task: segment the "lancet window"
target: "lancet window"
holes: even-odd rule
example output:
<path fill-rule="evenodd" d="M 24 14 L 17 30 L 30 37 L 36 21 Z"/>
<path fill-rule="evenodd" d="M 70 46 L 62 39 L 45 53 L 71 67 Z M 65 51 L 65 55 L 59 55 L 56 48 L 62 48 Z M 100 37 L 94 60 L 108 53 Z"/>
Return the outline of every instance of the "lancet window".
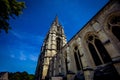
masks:
<path fill-rule="evenodd" d="M 77 46 L 75 47 L 74 48 L 74 54 L 76 66 L 78 71 L 82 70 L 82 65 L 80 53 Z"/>
<path fill-rule="evenodd" d="M 61 45 L 61 39 L 59 38 L 56 39 L 56 43 L 57 47 L 56 45 L 58 51 L 59 49 L 60 51 Z"/>
<path fill-rule="evenodd" d="M 107 51 L 102 43 L 96 35 L 89 35 L 87 39 L 87 42 L 89 50 L 94 61 L 96 66 L 106 63 L 111 62 L 111 59 Z"/>

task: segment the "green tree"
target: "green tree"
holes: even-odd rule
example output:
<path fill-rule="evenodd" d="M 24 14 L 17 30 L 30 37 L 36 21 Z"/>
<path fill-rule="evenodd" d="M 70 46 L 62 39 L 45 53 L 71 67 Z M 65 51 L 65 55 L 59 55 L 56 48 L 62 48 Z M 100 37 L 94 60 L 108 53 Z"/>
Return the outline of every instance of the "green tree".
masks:
<path fill-rule="evenodd" d="M 28 73 L 24 71 L 24 72 L 21 73 L 21 80 L 29 80 L 29 77 Z"/>
<path fill-rule="evenodd" d="M 35 80 L 35 76 L 31 74 L 29 74 L 29 80 Z"/>
<path fill-rule="evenodd" d="M 9 24 L 9 20 L 10 18 L 14 18 L 15 20 L 15 16 L 19 16 L 22 12 L 22 11 L 25 7 L 25 3 L 23 2 L 19 2 L 16 0 L 0 0 L 0 31 L 3 30 L 5 30 L 6 33 L 8 33 L 8 30 L 11 29 L 10 25 Z"/>
<path fill-rule="evenodd" d="M 14 73 L 9 73 L 9 77 L 8 75 L 9 79 L 10 80 L 21 80 L 21 73 L 20 72 L 16 72 Z"/>
<path fill-rule="evenodd" d="M 25 72 L 20 72 L 10 73 L 9 71 L 9 77 L 8 75 L 9 79 L 10 80 L 35 80 L 35 76 L 32 74 L 28 74 L 28 73 L 24 71 Z"/>
<path fill-rule="evenodd" d="M 14 72 L 13 79 L 14 80 L 21 80 L 21 73 L 20 72 L 16 72 L 15 74 Z"/>

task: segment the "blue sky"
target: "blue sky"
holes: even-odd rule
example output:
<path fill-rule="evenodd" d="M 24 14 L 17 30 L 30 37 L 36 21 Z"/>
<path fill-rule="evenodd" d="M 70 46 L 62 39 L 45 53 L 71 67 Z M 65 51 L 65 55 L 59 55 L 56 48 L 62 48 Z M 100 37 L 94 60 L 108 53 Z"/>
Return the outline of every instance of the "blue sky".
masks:
<path fill-rule="evenodd" d="M 49 29 L 56 15 L 58 15 L 59 21 L 62 25 L 64 29 L 65 33 L 67 37 L 67 40 L 70 40 L 81 28 L 82 27 L 109 1 L 107 0 L 17 0 L 20 1 L 25 1 L 26 5 L 26 7 L 23 11 L 23 14 L 22 14 L 14 20 L 15 19 L 11 19 L 9 22 L 12 29 L 8 31 L 10 32 L 7 35 L 3 30 L 0 34 L 0 72 L 3 71 L 15 72 L 18 71 L 23 72 L 21 71 L 26 71 L 31 74 L 34 74 L 37 63 L 38 56 L 40 55 L 40 48 L 45 37 L 45 36 Z"/>

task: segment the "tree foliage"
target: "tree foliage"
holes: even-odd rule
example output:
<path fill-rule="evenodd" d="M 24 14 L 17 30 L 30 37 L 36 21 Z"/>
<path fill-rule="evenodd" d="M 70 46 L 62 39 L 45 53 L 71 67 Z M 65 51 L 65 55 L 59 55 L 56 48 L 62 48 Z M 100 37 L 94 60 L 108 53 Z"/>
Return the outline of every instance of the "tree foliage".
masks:
<path fill-rule="evenodd" d="M 10 18 L 14 18 L 15 20 L 15 16 L 19 16 L 22 12 L 22 11 L 25 7 L 25 3 L 23 2 L 19 2 L 15 0 L 0 0 L 0 31 L 3 30 L 5 30 L 6 33 L 8 33 L 8 31 L 11 27 L 9 25 L 9 20 Z"/>
<path fill-rule="evenodd" d="M 21 72 L 9 73 L 8 77 L 9 75 L 9 80 L 34 80 L 35 79 L 34 76 L 35 75 L 29 74 L 28 73 L 24 71 L 25 72 Z"/>

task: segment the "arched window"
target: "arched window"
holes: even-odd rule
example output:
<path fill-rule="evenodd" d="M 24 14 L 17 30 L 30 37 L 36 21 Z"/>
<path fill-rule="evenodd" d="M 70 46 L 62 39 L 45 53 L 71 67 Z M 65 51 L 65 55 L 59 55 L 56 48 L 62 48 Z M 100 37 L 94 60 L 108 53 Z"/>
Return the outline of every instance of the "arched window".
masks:
<path fill-rule="evenodd" d="M 82 70 L 82 66 L 80 54 L 77 46 L 74 48 L 74 54 L 76 66 L 78 71 Z"/>
<path fill-rule="evenodd" d="M 56 39 L 56 44 L 57 50 L 60 50 L 61 48 L 61 39 L 59 38 Z"/>
<path fill-rule="evenodd" d="M 120 41 L 120 15 L 118 16 L 116 16 L 112 17 L 108 23 L 108 27 L 109 29 L 118 40 Z"/>
<path fill-rule="evenodd" d="M 87 41 L 88 47 L 94 61 L 96 66 L 99 65 L 103 64 L 104 63 L 111 62 L 112 61 L 107 51 L 100 40 L 99 39 L 96 35 L 89 35 L 87 39 Z"/>

